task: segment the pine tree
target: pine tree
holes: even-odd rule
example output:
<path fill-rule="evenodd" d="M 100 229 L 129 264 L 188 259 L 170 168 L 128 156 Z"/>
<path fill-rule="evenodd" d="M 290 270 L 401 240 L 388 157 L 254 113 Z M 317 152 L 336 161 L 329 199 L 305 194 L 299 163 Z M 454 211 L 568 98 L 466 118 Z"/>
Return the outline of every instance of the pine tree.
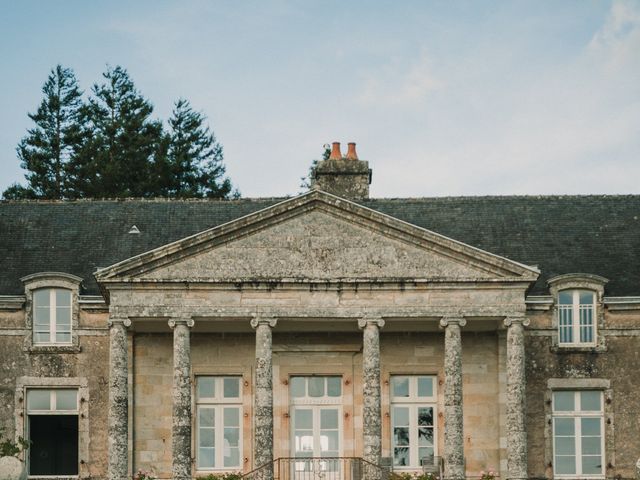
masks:
<path fill-rule="evenodd" d="M 109 69 L 103 74 L 104 82 L 93 86 L 92 95 L 83 111 L 82 120 L 82 144 L 78 152 L 77 161 L 73 165 L 74 188 L 84 197 L 148 197 L 161 195 L 161 173 L 164 168 L 165 156 L 163 152 L 163 129 L 160 121 L 152 119 L 153 106 L 138 91 L 126 70 L 119 66 Z"/>
<path fill-rule="evenodd" d="M 82 105 L 82 93 L 79 88 L 74 74 L 71 69 L 57 65 L 50 73 L 42 89 L 44 96 L 36 112 L 28 114 L 29 118 L 34 121 L 35 125 L 20 142 L 16 150 L 22 166 L 26 171 L 27 187 L 16 184 L 9 187 L 3 194 L 3 198 L 37 198 L 60 199 L 74 196 L 68 181 L 68 169 L 74 155 L 79 133 L 78 115 Z"/>
<path fill-rule="evenodd" d="M 232 192 L 232 185 L 229 179 L 224 177 L 225 169 L 223 162 L 223 148 L 209 128 L 205 123 L 206 118 L 199 112 L 194 111 L 187 100 L 179 99 L 175 104 L 169 123 L 167 160 L 169 175 L 166 194 L 172 197 L 193 197 L 226 198 L 239 196 L 238 191 Z"/>

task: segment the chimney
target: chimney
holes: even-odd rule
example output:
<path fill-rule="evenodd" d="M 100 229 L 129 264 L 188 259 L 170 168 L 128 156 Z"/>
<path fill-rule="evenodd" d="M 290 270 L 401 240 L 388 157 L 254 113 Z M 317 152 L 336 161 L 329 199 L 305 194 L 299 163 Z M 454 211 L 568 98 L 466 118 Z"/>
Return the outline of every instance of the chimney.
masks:
<path fill-rule="evenodd" d="M 339 142 L 333 142 L 329 159 L 319 161 L 313 172 L 312 188 L 324 191 L 343 198 L 354 200 L 365 199 L 369 197 L 369 190 L 372 174 L 367 161 L 359 160 L 356 151 L 356 142 L 349 142 L 347 156 L 342 156 Z"/>
<path fill-rule="evenodd" d="M 332 149 L 330 154 L 329 159 L 338 160 L 342 158 L 342 156 L 340 148 L 340 142 L 333 142 L 332 145 Z"/>
<path fill-rule="evenodd" d="M 355 142 L 351 142 L 349 143 L 348 144 L 348 151 L 346 157 L 347 159 L 352 160 L 358 160 L 358 157 L 356 151 L 356 144 Z"/>

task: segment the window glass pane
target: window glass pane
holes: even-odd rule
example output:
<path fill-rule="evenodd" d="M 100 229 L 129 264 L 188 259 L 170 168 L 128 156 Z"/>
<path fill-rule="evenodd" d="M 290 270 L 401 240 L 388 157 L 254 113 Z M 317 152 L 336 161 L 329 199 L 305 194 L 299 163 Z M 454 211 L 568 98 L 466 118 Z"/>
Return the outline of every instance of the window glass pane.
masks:
<path fill-rule="evenodd" d="M 432 407 L 425 407 L 423 408 L 418 408 L 418 426 L 433 426 L 433 411 Z"/>
<path fill-rule="evenodd" d="M 561 305 L 569 305 L 573 304 L 573 291 L 568 290 L 566 291 L 560 291 L 558 297 L 558 303 Z"/>
<path fill-rule="evenodd" d="M 393 386 L 392 395 L 395 397 L 409 397 L 409 377 L 392 377 L 392 388 Z"/>
<path fill-rule="evenodd" d="M 555 456 L 555 472 L 558 474 L 576 474 L 575 458 L 574 456 Z"/>
<path fill-rule="evenodd" d="M 50 305 L 50 290 L 46 289 L 40 289 L 42 290 L 37 290 L 33 292 L 33 299 L 35 307 L 41 307 Z"/>
<path fill-rule="evenodd" d="M 574 437 L 556 437 L 555 442 L 555 451 L 556 455 L 575 455 L 575 441 Z"/>
<path fill-rule="evenodd" d="M 71 325 L 71 311 L 70 307 L 56 307 L 56 325 L 59 326 Z"/>
<path fill-rule="evenodd" d="M 423 427 L 418 429 L 418 440 L 419 446 L 433 446 L 433 428 L 427 428 Z"/>
<path fill-rule="evenodd" d="M 394 445 L 401 446 L 409 446 L 409 427 L 394 427 Z"/>
<path fill-rule="evenodd" d="M 324 396 L 325 377 L 311 377 L 308 379 L 309 385 L 309 396 L 315 398 Z"/>
<path fill-rule="evenodd" d="M 575 411 L 575 397 L 574 392 L 566 391 L 558 391 L 553 393 L 553 405 L 554 411 Z"/>
<path fill-rule="evenodd" d="M 34 324 L 37 328 L 37 326 L 46 326 L 48 330 L 50 319 L 50 311 L 49 307 L 38 307 L 34 309 Z"/>
<path fill-rule="evenodd" d="M 65 389 L 61 390 L 56 390 L 56 410 L 77 410 L 77 391 L 70 389 Z"/>
<path fill-rule="evenodd" d="M 240 378 L 236 377 L 224 377 L 223 382 L 224 398 L 239 398 L 240 386 Z"/>
<path fill-rule="evenodd" d="M 56 343 L 70 343 L 71 341 L 71 334 L 62 332 L 62 333 L 57 332 L 56 335 Z"/>
<path fill-rule="evenodd" d="M 239 428 L 224 428 L 224 439 L 225 451 L 230 447 L 238 447 L 239 443 L 239 432 L 240 432 Z"/>
<path fill-rule="evenodd" d="M 600 434 L 601 418 L 582 418 L 581 421 L 582 422 L 581 429 L 583 436 L 599 436 Z"/>
<path fill-rule="evenodd" d="M 433 397 L 433 377 L 418 377 L 418 397 Z"/>
<path fill-rule="evenodd" d="M 581 411 L 601 411 L 601 392 L 597 391 L 580 391 Z"/>
<path fill-rule="evenodd" d="M 296 429 L 295 436 L 295 446 L 296 452 L 313 452 L 313 430 L 300 430 Z"/>
<path fill-rule="evenodd" d="M 419 447 L 418 451 L 420 463 L 421 466 L 434 466 L 434 452 L 432 447 Z"/>
<path fill-rule="evenodd" d="M 71 305 L 71 290 L 55 289 L 56 302 L 56 306 L 59 307 L 65 307 L 63 306 L 70 307 Z"/>
<path fill-rule="evenodd" d="M 305 396 L 305 386 L 306 382 L 304 377 L 291 377 L 290 382 L 290 393 L 292 398 L 297 398 Z"/>
<path fill-rule="evenodd" d="M 240 458 L 239 448 L 225 448 L 224 455 L 224 467 L 239 467 L 240 463 Z"/>
<path fill-rule="evenodd" d="M 594 302 L 594 297 L 593 292 L 585 291 L 581 291 L 579 294 L 579 303 L 582 305 L 592 305 Z"/>
<path fill-rule="evenodd" d="M 587 475 L 602 474 L 602 461 L 601 456 L 582 456 L 582 474 Z"/>
<path fill-rule="evenodd" d="M 198 448 L 198 466 L 201 468 L 213 468 L 214 466 L 215 450 L 212 448 Z"/>
<path fill-rule="evenodd" d="M 341 377 L 327 377 L 327 393 L 329 397 L 337 397 L 341 396 Z"/>
<path fill-rule="evenodd" d="M 601 455 L 601 436 L 596 436 L 594 437 L 582 437 L 582 455 Z"/>
<path fill-rule="evenodd" d="M 409 448 L 405 447 L 403 448 L 394 448 L 394 466 L 409 466 Z"/>
<path fill-rule="evenodd" d="M 235 407 L 231 407 L 229 408 L 224 408 L 224 427 L 239 427 L 239 408 Z"/>
<path fill-rule="evenodd" d="M 320 413 L 320 429 L 338 429 L 338 413 L 337 409 L 323 409 Z"/>
<path fill-rule="evenodd" d="M 200 407 L 199 410 L 199 423 L 200 427 L 215 427 L 215 416 L 213 408 L 204 408 Z"/>
<path fill-rule="evenodd" d="M 575 433 L 575 423 L 573 418 L 556 418 L 554 422 L 554 434 L 562 436 L 573 436 Z"/>
<path fill-rule="evenodd" d="M 48 333 L 35 333 L 34 336 L 34 342 L 37 343 L 48 343 L 50 340 L 50 334 Z"/>
<path fill-rule="evenodd" d="M 211 398 L 215 397 L 215 377 L 198 377 L 197 382 L 197 392 L 198 398 Z"/>
<path fill-rule="evenodd" d="M 330 451 L 337 451 L 339 447 L 339 431 L 335 430 L 321 432 L 320 439 L 320 443 L 321 451 L 325 454 Z"/>
<path fill-rule="evenodd" d="M 393 412 L 393 420 L 394 426 L 409 426 L 409 408 L 405 407 L 394 407 Z"/>
<path fill-rule="evenodd" d="M 200 446 L 205 447 L 215 447 L 215 430 L 212 428 L 201 428 L 199 434 L 199 442 Z"/>
<path fill-rule="evenodd" d="M 51 407 L 50 402 L 50 390 L 33 389 L 27 391 L 28 409 L 31 410 L 50 410 Z"/>
<path fill-rule="evenodd" d="M 309 409 L 295 409 L 295 429 L 312 429 L 312 411 Z"/>

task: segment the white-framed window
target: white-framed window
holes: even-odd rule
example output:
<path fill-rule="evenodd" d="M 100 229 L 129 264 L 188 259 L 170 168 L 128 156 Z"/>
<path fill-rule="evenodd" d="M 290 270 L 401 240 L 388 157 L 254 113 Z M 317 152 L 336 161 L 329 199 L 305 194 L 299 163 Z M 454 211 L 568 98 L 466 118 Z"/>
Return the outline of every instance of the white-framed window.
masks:
<path fill-rule="evenodd" d="M 434 457 L 437 453 L 436 411 L 437 397 L 436 387 L 438 379 L 434 376 L 420 375 L 393 375 L 390 382 L 392 439 L 392 450 L 394 467 L 398 469 L 419 469 L 424 464 L 433 464 Z"/>
<path fill-rule="evenodd" d="M 32 443 L 26 451 L 29 476 L 73 476 L 78 475 L 79 421 L 78 390 L 70 388 L 28 388 L 27 393 L 27 406 L 26 439 Z"/>
<path fill-rule="evenodd" d="M 238 376 L 197 376 L 196 381 L 196 466 L 197 470 L 237 470 L 241 468 L 242 436 L 242 378 Z"/>
<path fill-rule="evenodd" d="M 553 414 L 553 430 L 554 474 L 556 478 L 604 478 L 605 472 L 603 395 L 602 391 L 594 390 L 558 390 L 553 392 L 552 404 Z"/>
<path fill-rule="evenodd" d="M 290 376 L 290 408 L 292 443 L 291 456 L 297 459 L 292 468 L 292 477 L 302 479 L 314 477 L 314 473 L 338 477 L 343 466 L 338 458 L 342 451 L 342 376 Z M 303 460 L 306 458 L 328 458 L 325 460 Z"/>
<path fill-rule="evenodd" d="M 72 296 L 70 290 L 59 288 L 41 288 L 33 291 L 33 344 L 38 345 L 71 344 L 72 340 L 72 307 L 71 302 Z"/>
<path fill-rule="evenodd" d="M 558 325 L 559 345 L 569 346 L 572 345 L 596 345 L 596 298 L 595 292 L 589 290 L 575 289 L 573 290 L 562 290 L 558 292 Z"/>

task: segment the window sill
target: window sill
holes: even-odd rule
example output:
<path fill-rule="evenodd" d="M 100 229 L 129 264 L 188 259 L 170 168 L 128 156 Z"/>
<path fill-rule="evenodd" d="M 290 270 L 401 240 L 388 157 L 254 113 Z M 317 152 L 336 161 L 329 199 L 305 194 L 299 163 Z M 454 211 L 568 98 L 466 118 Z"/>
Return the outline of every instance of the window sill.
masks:
<path fill-rule="evenodd" d="M 25 350 L 30 353 L 80 353 L 82 348 L 78 345 L 31 345 L 25 348 Z M 52 478 L 57 479 L 58 477 L 40 477 L 45 478 Z M 40 478 L 38 477 L 32 477 L 35 478 Z M 68 477 L 71 478 L 76 478 L 74 477 Z"/>
<path fill-rule="evenodd" d="M 576 345 L 553 345 L 549 348 L 551 352 L 560 354 L 564 353 L 568 354 L 577 353 L 603 353 L 607 352 L 607 347 L 603 345 L 590 345 L 586 346 Z"/>

